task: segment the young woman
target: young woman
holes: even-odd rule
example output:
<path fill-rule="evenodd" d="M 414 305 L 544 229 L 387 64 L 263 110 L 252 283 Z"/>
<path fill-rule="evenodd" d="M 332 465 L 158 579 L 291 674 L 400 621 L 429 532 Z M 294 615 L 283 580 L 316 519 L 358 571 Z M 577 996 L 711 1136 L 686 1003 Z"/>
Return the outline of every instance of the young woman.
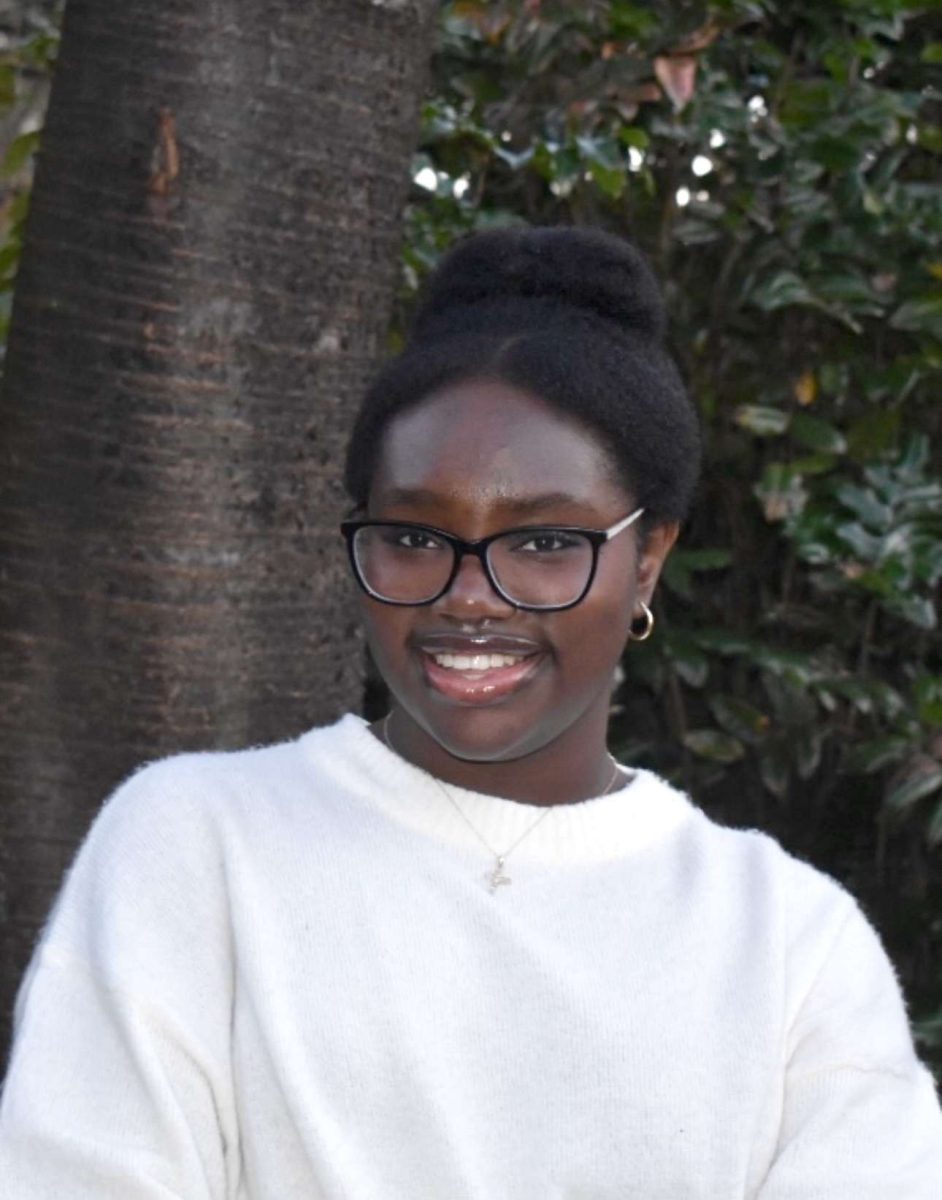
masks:
<path fill-rule="evenodd" d="M 351 441 L 346 477 L 356 514 L 343 526 L 372 654 L 392 696 L 388 715 L 370 727 L 354 714 L 290 743 L 238 753 L 181 755 L 140 770 L 107 803 L 70 872 L 23 986 L 0 1126 L 0 1184 L 7 1200 L 600 1200 L 625 1196 L 656 1200 L 937 1200 L 942 1194 L 942 1119 L 930 1077 L 916 1059 L 897 984 L 878 940 L 847 893 L 760 834 L 718 828 L 667 783 L 608 755 L 606 728 L 613 674 L 627 642 L 650 635 L 652 594 L 694 487 L 699 447 L 694 413 L 661 342 L 663 311 L 649 271 L 632 248 L 603 234 L 544 229 L 487 233 L 461 243 L 434 277 L 407 348 L 368 392 Z"/>

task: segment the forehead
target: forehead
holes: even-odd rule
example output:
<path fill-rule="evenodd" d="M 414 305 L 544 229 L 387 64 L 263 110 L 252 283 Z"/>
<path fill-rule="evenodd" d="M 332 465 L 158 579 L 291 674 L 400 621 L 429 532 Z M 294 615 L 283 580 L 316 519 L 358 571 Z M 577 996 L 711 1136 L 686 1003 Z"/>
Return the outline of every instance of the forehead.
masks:
<path fill-rule="evenodd" d="M 597 436 L 574 419 L 562 414 L 531 394 L 499 381 L 475 380 L 448 385 L 393 419 L 384 434 L 372 495 L 381 502 L 385 493 L 419 491 L 459 501 L 499 505 L 550 492 L 572 497 L 575 502 L 599 509 L 620 501 L 625 492 L 616 484 L 613 460 Z"/>

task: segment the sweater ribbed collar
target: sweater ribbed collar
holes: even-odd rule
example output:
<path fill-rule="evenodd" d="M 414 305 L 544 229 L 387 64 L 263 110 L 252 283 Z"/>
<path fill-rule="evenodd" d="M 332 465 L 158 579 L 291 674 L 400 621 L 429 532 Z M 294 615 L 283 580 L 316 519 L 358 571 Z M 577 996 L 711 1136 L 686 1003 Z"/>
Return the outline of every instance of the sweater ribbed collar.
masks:
<path fill-rule="evenodd" d="M 311 731 L 300 739 L 302 748 L 360 799 L 397 822 L 440 842 L 487 853 L 441 789 L 445 787 L 470 824 L 496 852 L 504 852 L 546 812 L 544 808 L 441 783 L 397 754 L 372 734 L 365 720 L 351 713 L 332 726 Z M 686 797 L 650 771 L 628 767 L 633 773 L 632 780 L 616 792 L 575 803 L 555 806 L 513 851 L 513 861 L 528 860 L 560 865 L 609 860 L 636 853 L 670 836 L 697 812 Z"/>

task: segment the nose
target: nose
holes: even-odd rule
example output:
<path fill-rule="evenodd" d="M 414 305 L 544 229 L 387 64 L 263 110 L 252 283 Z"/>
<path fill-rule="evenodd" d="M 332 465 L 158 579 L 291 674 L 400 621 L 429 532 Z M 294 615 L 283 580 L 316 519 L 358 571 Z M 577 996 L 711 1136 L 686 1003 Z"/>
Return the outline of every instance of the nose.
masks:
<path fill-rule="evenodd" d="M 465 553 L 460 560 L 457 573 L 448 591 L 434 605 L 442 615 L 459 617 L 464 620 L 470 617 L 505 617 L 515 611 L 514 607 L 500 595 L 492 585 L 480 560 L 470 553 Z"/>

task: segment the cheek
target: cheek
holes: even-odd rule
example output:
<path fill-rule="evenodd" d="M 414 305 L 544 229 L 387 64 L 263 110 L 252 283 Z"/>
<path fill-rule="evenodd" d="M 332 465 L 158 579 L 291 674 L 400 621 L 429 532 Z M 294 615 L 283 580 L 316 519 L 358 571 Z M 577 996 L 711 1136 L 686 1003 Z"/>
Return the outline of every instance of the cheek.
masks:
<path fill-rule="evenodd" d="M 371 652 L 378 665 L 393 664 L 406 653 L 405 644 L 410 628 L 410 610 L 380 603 L 364 597 L 359 601 L 360 617 Z"/>
<path fill-rule="evenodd" d="M 630 612 L 624 603 L 619 602 L 606 605 L 597 612 L 588 635 L 586 648 L 593 664 L 596 668 L 608 667 L 613 669 L 622 657 L 629 637 L 631 626 Z"/>
<path fill-rule="evenodd" d="M 556 643 L 563 672 L 571 684 L 592 689 L 607 684 L 610 673 L 621 659 L 631 627 L 630 604 L 621 588 L 597 593 L 593 590 L 583 603 L 569 612 L 569 622 L 559 622 L 552 635 Z"/>

